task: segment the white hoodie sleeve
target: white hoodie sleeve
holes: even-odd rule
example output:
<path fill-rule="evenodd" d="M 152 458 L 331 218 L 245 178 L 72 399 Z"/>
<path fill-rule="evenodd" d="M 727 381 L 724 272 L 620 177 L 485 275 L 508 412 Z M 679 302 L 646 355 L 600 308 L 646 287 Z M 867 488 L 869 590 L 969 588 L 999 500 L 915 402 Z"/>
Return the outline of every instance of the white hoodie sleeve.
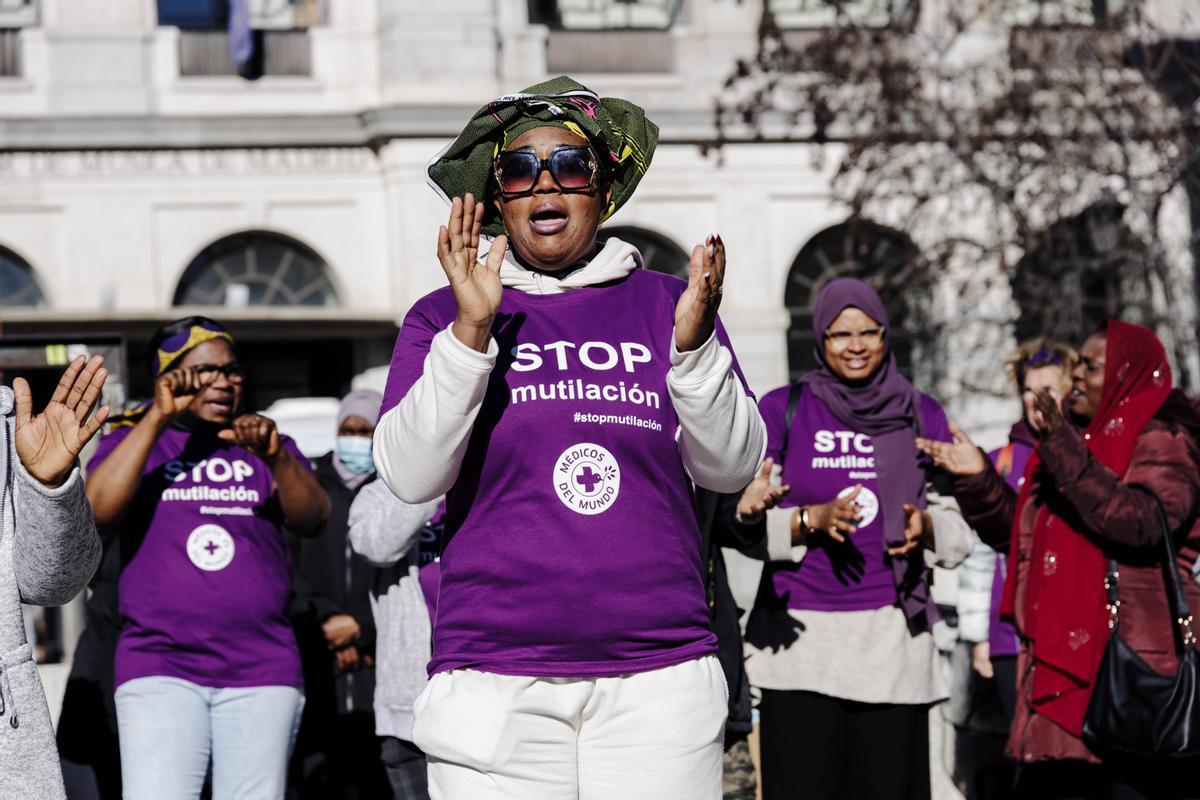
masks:
<path fill-rule="evenodd" d="M 412 504 L 428 502 L 444 494 L 456 481 L 474 423 L 483 402 L 490 374 L 496 363 L 499 349 L 494 339 L 489 339 L 487 353 L 478 353 L 460 342 L 447 327 L 434 336 L 420 376 L 401 401 L 381 418 L 374 435 L 374 458 L 380 477 L 399 499 Z"/>
<path fill-rule="evenodd" d="M 767 441 L 765 427 L 754 399 L 745 391 L 739 378 L 732 368 L 732 353 L 718 341 L 715 332 L 700 348 L 684 353 L 677 352 L 673 336 L 670 354 L 672 366 L 667 376 L 667 387 L 680 424 L 679 447 L 685 467 L 695 483 L 706 489 L 725 493 L 740 491 L 750 482 L 765 456 Z"/>

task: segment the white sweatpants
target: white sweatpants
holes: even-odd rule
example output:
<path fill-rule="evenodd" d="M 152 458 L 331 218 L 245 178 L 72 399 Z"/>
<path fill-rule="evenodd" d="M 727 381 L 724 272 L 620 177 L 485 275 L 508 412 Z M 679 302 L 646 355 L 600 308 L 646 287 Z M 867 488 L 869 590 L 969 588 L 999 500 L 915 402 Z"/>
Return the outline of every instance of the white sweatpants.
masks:
<path fill-rule="evenodd" d="M 471 670 L 456 670 L 435 674 L 415 703 L 414 741 L 428 756 L 431 800 L 720 800 L 722 793 L 722 754 L 728 695 L 724 676 L 717 658 L 709 656 L 667 668 L 615 678 L 575 679 L 512 677 Z"/>

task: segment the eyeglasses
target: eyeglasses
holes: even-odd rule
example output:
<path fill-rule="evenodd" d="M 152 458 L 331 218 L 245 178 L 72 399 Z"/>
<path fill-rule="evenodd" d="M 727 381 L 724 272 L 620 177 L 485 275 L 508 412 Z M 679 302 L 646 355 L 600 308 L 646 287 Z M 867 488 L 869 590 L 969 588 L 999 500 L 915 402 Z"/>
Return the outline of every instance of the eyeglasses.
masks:
<path fill-rule="evenodd" d="M 857 339 L 869 347 L 877 346 L 882 342 L 885 334 L 885 328 L 877 327 L 854 332 L 844 331 L 827 331 L 824 335 L 834 352 L 840 352 L 848 348 L 853 340 Z"/>
<path fill-rule="evenodd" d="M 579 191 L 594 187 L 599 170 L 598 164 L 592 149 L 586 146 L 568 146 L 555 149 L 548 159 L 541 159 L 533 152 L 525 150 L 501 151 L 494 161 L 494 172 L 500 191 L 505 195 L 529 193 L 533 189 L 543 171 L 548 170 L 560 189 L 567 191 Z"/>
<path fill-rule="evenodd" d="M 247 366 L 239 362 L 231 362 L 223 365 L 207 364 L 200 364 L 192 366 L 203 383 L 210 383 L 216 380 L 218 375 L 223 375 L 231 383 L 242 383 L 247 371 Z"/>

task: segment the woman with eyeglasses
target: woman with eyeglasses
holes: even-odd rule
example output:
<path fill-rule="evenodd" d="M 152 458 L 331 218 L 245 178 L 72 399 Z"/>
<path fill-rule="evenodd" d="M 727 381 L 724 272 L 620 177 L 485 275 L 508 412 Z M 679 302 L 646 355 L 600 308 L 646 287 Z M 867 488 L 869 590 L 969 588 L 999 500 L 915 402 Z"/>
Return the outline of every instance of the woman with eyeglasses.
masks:
<path fill-rule="evenodd" d="M 213 798 L 283 798 L 287 761 L 303 703 L 301 661 L 286 609 L 290 586 L 289 555 L 282 527 L 306 537 L 321 531 L 330 506 L 306 458 L 265 416 L 240 413 L 244 371 L 237 359 L 233 336 L 216 321 L 190 316 L 159 329 L 149 345 L 149 367 L 154 378 L 154 398 L 120 419 L 101 440 L 88 468 L 87 491 L 102 536 L 118 536 L 123 565 L 118 591 L 122 627 L 115 658 L 116 701 L 124 796 L 128 800 L 199 797 L 211 760 Z"/>
<path fill-rule="evenodd" d="M 1008 755 L 1021 764 L 1015 796 L 1023 798 L 1068 798 L 1177 800 L 1197 797 L 1198 758 L 1144 759 L 1091 750 L 1081 734 L 1112 623 L 1135 656 L 1161 675 L 1175 676 L 1179 660 L 1176 636 L 1186 636 L 1186 627 L 1174 625 L 1164 580 L 1162 511 L 1177 551 L 1179 573 L 1190 608 L 1200 607 L 1200 586 L 1190 579 L 1200 548 L 1200 412 L 1181 390 L 1174 389 L 1166 350 L 1152 330 L 1113 320 L 1082 344 L 1065 403 L 1046 390 L 1039 391 L 1027 416 L 1038 441 L 1018 489 L 1008 484 L 988 464 L 982 451 L 960 432 L 953 443 L 919 442 L 936 463 L 956 476 L 955 489 L 966 517 L 986 543 L 1008 552 L 1008 574 L 1001 605 L 1001 615 L 1014 621 L 1020 636 L 1016 675 L 1016 707 L 1007 746 Z M 1116 579 L 1117 604 L 1110 604 L 1105 586 Z"/>
<path fill-rule="evenodd" d="M 747 632 L 747 673 L 760 692 L 763 800 L 891 798 L 929 798 L 928 709 L 947 695 L 931 630 L 938 616 L 930 592 L 930 561 L 953 567 L 970 552 L 970 532 L 950 497 L 934 489 L 932 464 L 917 451 L 916 436 L 950 439 L 944 410 L 901 375 L 890 347 L 887 313 L 876 291 L 860 280 L 840 277 L 819 292 L 812 311 L 817 367 L 792 385 L 766 394 L 759 406 L 768 430 L 768 457 L 781 474 L 771 482 L 764 471 L 745 491 L 736 511 L 738 524 L 767 526 L 762 547 L 752 554 L 767 561 Z"/>
<path fill-rule="evenodd" d="M 651 160 L 659 133 L 637 105 L 599 96 L 567 78 L 558 78 L 486 104 L 428 170 L 431 180 L 452 203 L 449 224 L 438 233 L 438 254 L 450 285 L 417 301 L 401 325 L 374 447 L 380 476 L 403 501 L 417 504 L 448 493 L 429 683 L 415 704 L 414 742 L 428 755 L 430 794 L 434 800 L 655 798 L 659 800 L 718 800 L 727 691 L 708 617 L 692 483 L 718 491 L 741 491 L 763 458 L 764 428 L 716 315 L 724 280 L 725 248 L 716 235 L 694 248 L 689 282 L 644 270 L 637 249 L 614 238 L 597 247 L 598 225 L 629 199 Z"/>

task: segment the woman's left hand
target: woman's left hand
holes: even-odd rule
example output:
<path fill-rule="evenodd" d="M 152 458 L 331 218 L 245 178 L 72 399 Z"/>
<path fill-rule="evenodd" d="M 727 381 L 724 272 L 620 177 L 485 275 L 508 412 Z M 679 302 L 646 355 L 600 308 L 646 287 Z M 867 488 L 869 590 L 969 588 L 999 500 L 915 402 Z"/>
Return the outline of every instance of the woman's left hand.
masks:
<path fill-rule="evenodd" d="M 895 557 L 903 557 L 920 547 L 933 549 L 933 522 L 928 512 L 910 504 L 903 504 L 903 511 L 906 521 L 904 534 L 905 538 L 905 544 L 887 549 L 888 555 Z"/>
<path fill-rule="evenodd" d="M 688 286 L 678 301 L 675 316 L 675 348 L 681 353 L 696 350 L 712 336 L 723 290 L 723 284 L 726 262 L 725 247 L 719 235 L 710 235 L 704 245 L 697 245 L 692 253 Z"/>
<path fill-rule="evenodd" d="M 32 413 L 32 394 L 28 383 L 21 377 L 13 381 L 15 400 L 15 452 L 28 473 L 42 484 L 52 488 L 58 487 L 66 480 L 82 449 L 98 431 L 108 417 L 109 409 L 106 405 L 89 420 L 92 410 L 98 402 L 108 373 L 102 366 L 104 360 L 97 355 L 89 360 L 80 355 L 65 371 L 44 411 L 36 416 Z"/>
<path fill-rule="evenodd" d="M 220 439 L 237 445 L 251 452 L 273 466 L 286 451 L 284 450 L 274 421 L 258 414 L 245 414 L 233 420 L 230 429 L 223 430 L 218 433 Z"/>
<path fill-rule="evenodd" d="M 1059 401 L 1054 398 L 1047 389 L 1041 389 L 1036 391 L 1033 412 L 1030 416 L 1030 426 L 1040 439 L 1046 439 L 1061 428 L 1065 422 Z"/>

